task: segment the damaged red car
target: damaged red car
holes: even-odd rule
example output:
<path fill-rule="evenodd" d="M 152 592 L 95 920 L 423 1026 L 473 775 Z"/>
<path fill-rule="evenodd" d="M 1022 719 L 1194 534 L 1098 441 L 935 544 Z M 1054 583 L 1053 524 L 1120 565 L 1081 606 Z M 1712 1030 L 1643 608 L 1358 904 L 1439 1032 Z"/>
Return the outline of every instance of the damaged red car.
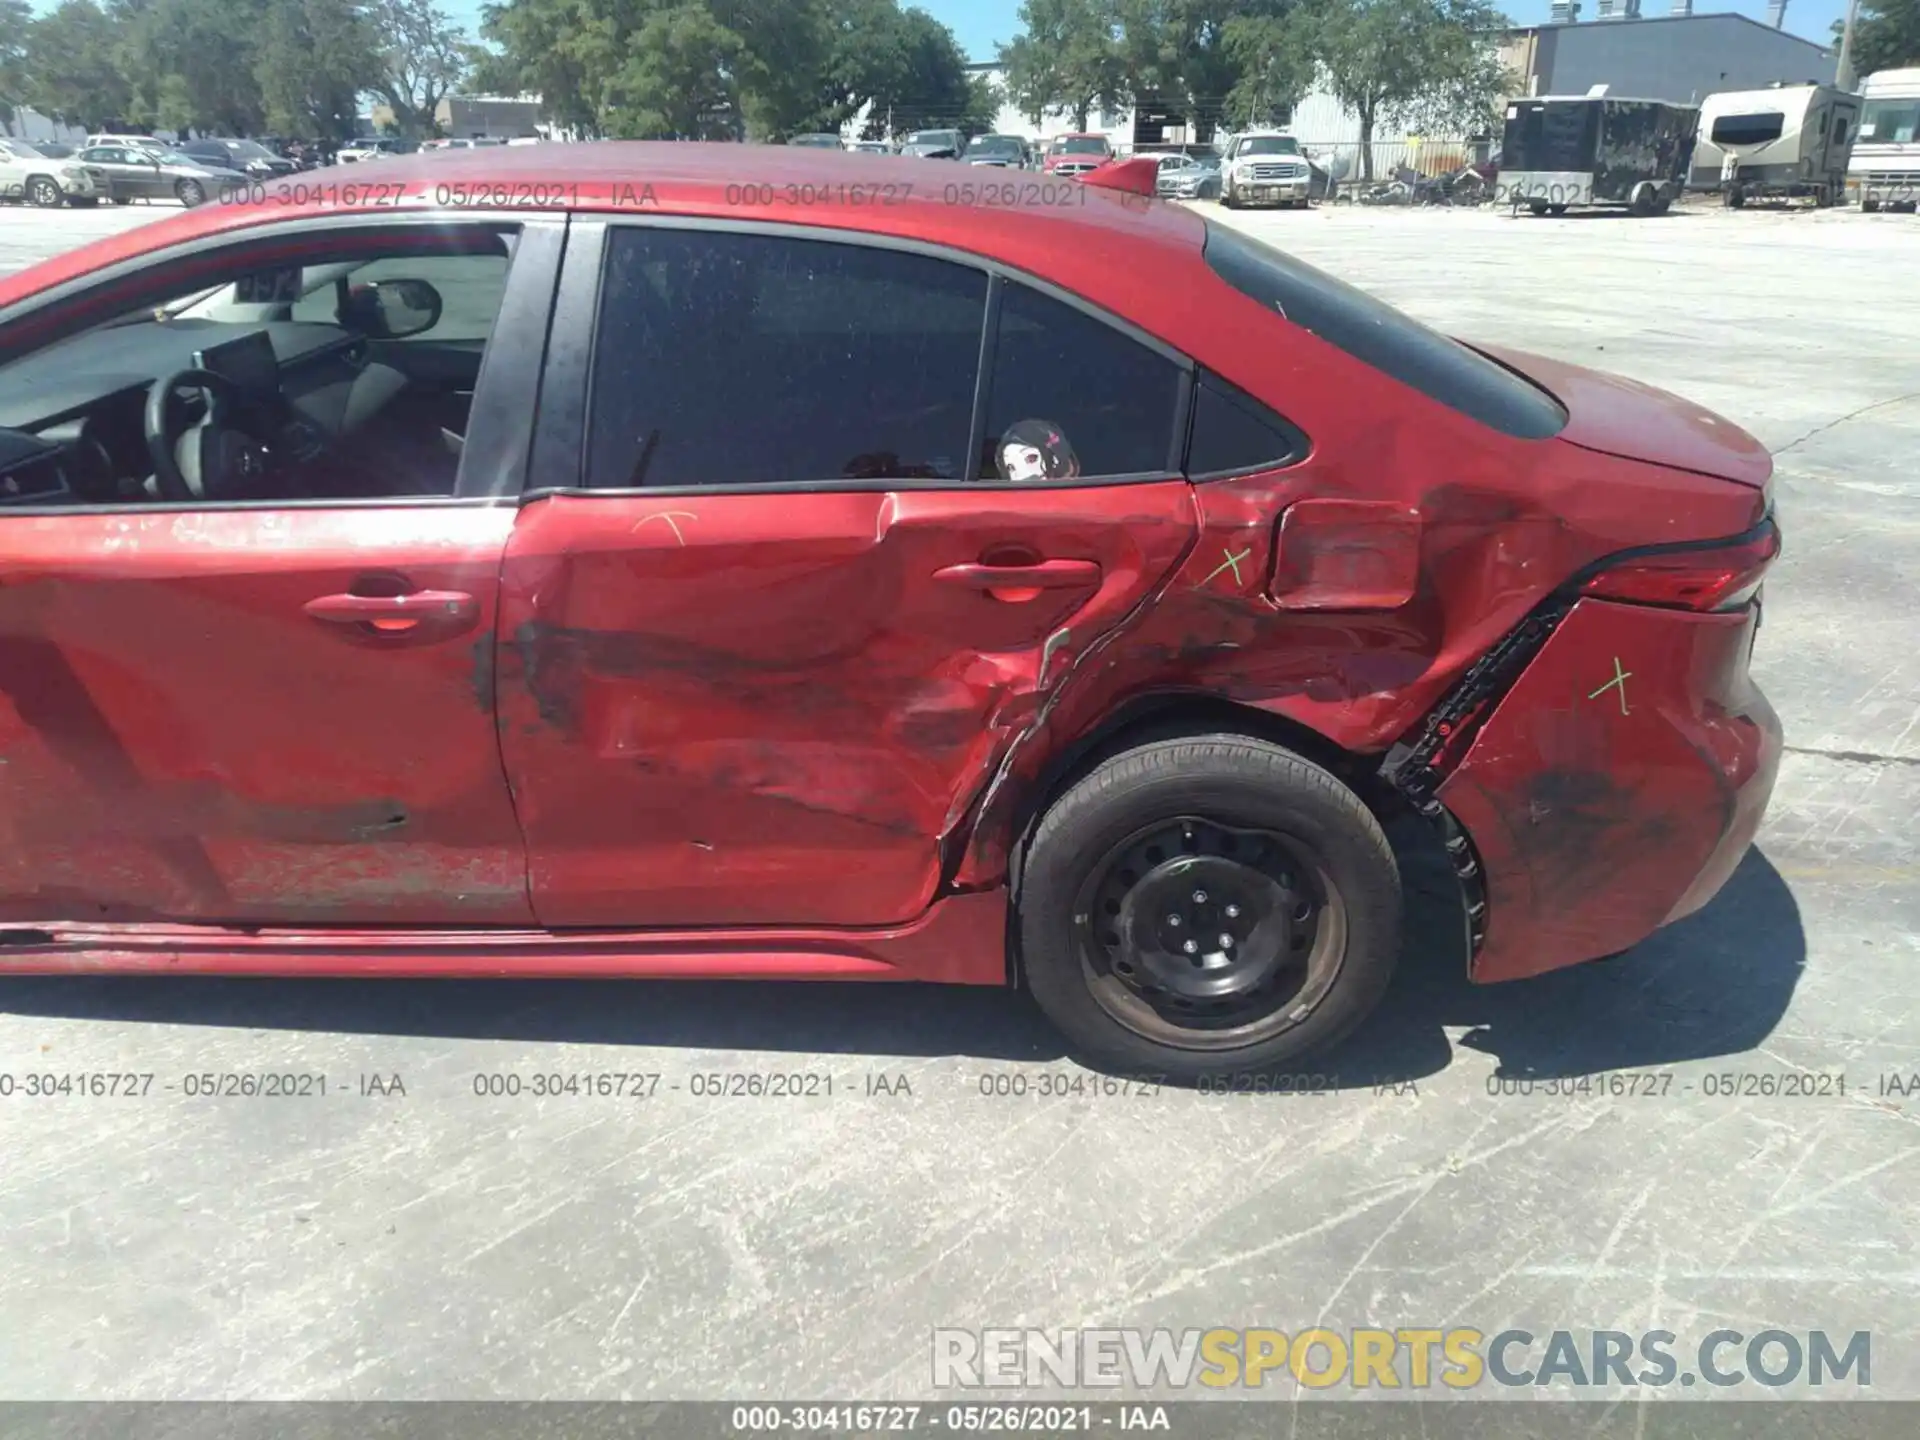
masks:
<path fill-rule="evenodd" d="M 1675 397 L 1577 367 L 1454 340 L 1235 230 L 1133 193 L 1127 172 L 1055 187 L 949 183 L 914 160 L 683 143 L 499 149 L 392 162 L 367 184 L 323 172 L 138 228 L 0 282 L 0 971 L 875 979 L 1025 986 L 1085 1057 L 1117 1069 L 1184 1077 L 1268 1069 L 1335 1042 L 1376 1005 L 1401 950 L 1401 881 L 1381 821 L 1411 811 L 1434 825 L 1458 876 L 1473 980 L 1503 982 L 1620 951 L 1709 900 L 1749 846 L 1774 780 L 1781 730 L 1748 674 L 1764 575 L 1778 548 L 1766 451 L 1739 429 Z"/>

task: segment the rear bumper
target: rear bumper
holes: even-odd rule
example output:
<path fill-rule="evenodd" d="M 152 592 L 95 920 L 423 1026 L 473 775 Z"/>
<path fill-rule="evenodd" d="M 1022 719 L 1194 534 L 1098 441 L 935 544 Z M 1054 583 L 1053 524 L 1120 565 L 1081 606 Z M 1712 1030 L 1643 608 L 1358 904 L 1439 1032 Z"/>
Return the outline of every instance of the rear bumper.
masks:
<path fill-rule="evenodd" d="M 1487 907 L 1484 943 L 1473 961 L 1472 979 L 1487 982 L 1526 977 L 1621 951 L 1706 904 L 1727 880 L 1752 842 L 1773 789 L 1783 743 L 1779 719 L 1747 675 L 1758 613 L 1698 614 L 1588 599 L 1576 604 L 1484 724 L 1457 768 L 1435 793 L 1469 834 L 1480 857 Z"/>

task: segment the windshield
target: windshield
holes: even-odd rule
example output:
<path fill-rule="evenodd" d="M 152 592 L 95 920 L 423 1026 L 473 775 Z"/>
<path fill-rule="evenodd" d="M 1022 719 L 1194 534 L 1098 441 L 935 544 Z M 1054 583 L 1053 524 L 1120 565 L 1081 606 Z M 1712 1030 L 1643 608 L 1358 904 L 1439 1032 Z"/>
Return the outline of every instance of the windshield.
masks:
<path fill-rule="evenodd" d="M 1856 140 L 1868 143 L 1913 143 L 1920 135 L 1920 97 L 1868 100 L 1864 106 Z"/>
<path fill-rule="evenodd" d="M 1253 137 L 1241 141 L 1236 153 L 1240 157 L 1259 155 L 1299 155 L 1301 151 L 1297 141 L 1291 137 Z"/>
<path fill-rule="evenodd" d="M 237 158 L 250 160 L 274 158 L 271 152 L 256 142 L 242 140 L 236 141 L 219 142 L 224 150 Z"/>
<path fill-rule="evenodd" d="M 1054 154 L 1106 154 L 1108 149 L 1106 139 L 1099 137 L 1072 137 L 1055 142 L 1053 149 Z"/>
<path fill-rule="evenodd" d="M 913 144 L 942 145 L 957 145 L 959 139 L 958 132 L 949 130 L 931 130 L 911 133 L 906 143 Z"/>
<path fill-rule="evenodd" d="M 1017 154 L 1020 149 L 1018 141 L 1004 137 L 990 137 L 978 138 L 969 145 L 968 150 L 969 155 L 984 155 Z"/>
<path fill-rule="evenodd" d="M 150 150 L 148 154 L 162 163 L 169 165 L 179 165 L 199 167 L 207 163 L 199 157 L 193 156 L 177 150 Z"/>

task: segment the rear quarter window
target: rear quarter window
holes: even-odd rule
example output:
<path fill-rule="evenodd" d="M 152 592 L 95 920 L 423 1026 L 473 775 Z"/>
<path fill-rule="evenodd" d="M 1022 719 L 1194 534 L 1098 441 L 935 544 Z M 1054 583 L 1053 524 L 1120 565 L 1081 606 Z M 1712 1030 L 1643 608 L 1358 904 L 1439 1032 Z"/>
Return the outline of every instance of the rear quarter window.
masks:
<path fill-rule="evenodd" d="M 1230 285 L 1304 329 L 1377 370 L 1464 415 L 1516 439 L 1545 439 L 1565 428 L 1565 409 L 1545 390 L 1464 345 L 1417 322 L 1387 304 L 1299 260 L 1209 219 L 1204 253 L 1211 268 Z"/>

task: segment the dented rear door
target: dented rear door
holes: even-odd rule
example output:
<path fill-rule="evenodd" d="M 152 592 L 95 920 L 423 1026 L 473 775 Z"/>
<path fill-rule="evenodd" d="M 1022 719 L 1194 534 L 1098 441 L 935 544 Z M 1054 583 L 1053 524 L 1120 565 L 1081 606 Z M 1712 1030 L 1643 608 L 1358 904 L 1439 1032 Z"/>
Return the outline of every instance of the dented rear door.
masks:
<path fill-rule="evenodd" d="M 506 553 L 498 661 L 502 751 L 527 841 L 533 907 L 548 927 L 880 926 L 917 916 L 933 899 L 970 808 L 1069 671 L 1141 611 L 1193 542 L 1196 507 L 1177 460 L 1187 372 L 1096 318 L 946 253 L 786 227 L 608 225 L 574 222 L 544 387 L 532 485 Z M 1014 464 L 1046 471 L 1033 483 L 1001 482 L 1002 438 L 1024 422 Z"/>

